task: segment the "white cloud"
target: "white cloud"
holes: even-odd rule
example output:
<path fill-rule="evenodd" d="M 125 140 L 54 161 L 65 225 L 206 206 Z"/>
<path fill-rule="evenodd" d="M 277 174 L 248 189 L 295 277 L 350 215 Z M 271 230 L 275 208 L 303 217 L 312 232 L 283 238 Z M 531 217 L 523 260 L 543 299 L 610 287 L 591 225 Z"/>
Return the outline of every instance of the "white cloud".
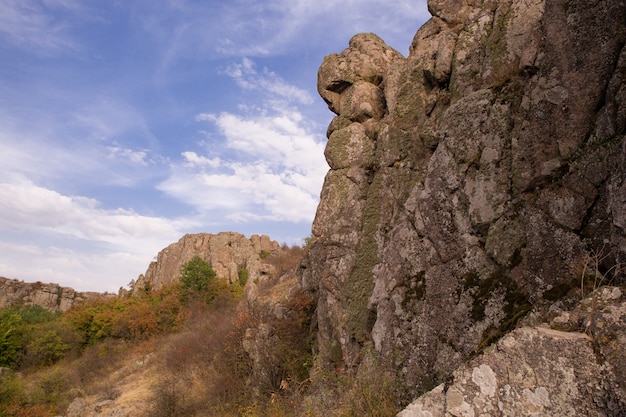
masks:
<path fill-rule="evenodd" d="M 221 165 L 221 161 L 219 157 L 211 158 L 200 156 L 196 153 L 191 151 L 182 152 L 182 156 L 186 159 L 185 167 L 191 168 L 194 167 L 204 167 L 217 168 Z"/>
<path fill-rule="evenodd" d="M 148 156 L 146 151 L 134 151 L 131 149 L 125 148 L 118 146 L 110 146 L 106 148 L 109 150 L 109 159 L 115 159 L 119 157 L 126 159 L 135 164 L 143 166 L 148 166 L 147 156 Z"/>
<path fill-rule="evenodd" d="M 125 284 L 146 269 L 153 256 L 164 247 L 175 241 L 194 225 L 191 221 L 167 219 L 140 215 L 131 210 L 122 209 L 108 210 L 100 208 L 100 203 L 94 199 L 80 196 L 67 196 L 26 181 L 18 183 L 0 183 L 0 275 L 32 281 L 56 282 L 79 289 L 112 291 Z M 130 277 L 128 271 L 135 271 Z"/>
<path fill-rule="evenodd" d="M 0 183 L 0 226 L 4 229 L 24 231 L 34 229 L 42 229 L 76 238 L 106 242 L 130 248 L 139 240 L 165 237 L 171 239 L 178 236 L 183 225 L 163 218 L 142 216 L 130 210 L 119 209 L 107 210 L 99 208 L 99 202 L 87 197 L 63 195 L 55 191 L 25 181 L 21 183 Z"/>
<path fill-rule="evenodd" d="M 161 67 L 166 68 L 181 57 L 195 59 L 199 56 L 210 57 L 269 57 L 295 53 L 305 47 L 311 54 L 326 49 L 326 53 L 338 52 L 333 49 L 338 45 L 347 46 L 348 38 L 359 32 L 375 32 L 389 44 L 402 52 L 406 52 L 416 31 L 430 16 L 427 10 L 427 1 L 389 0 L 383 4 L 378 0 L 326 0 L 322 2 L 314 2 L 310 0 L 272 0 L 260 2 L 253 0 L 239 0 L 222 3 L 218 6 L 202 2 L 170 3 L 169 7 L 143 7 L 137 17 L 145 31 L 153 34 L 161 44 L 166 45 Z M 234 66 L 231 71 L 238 70 Z"/>
<path fill-rule="evenodd" d="M 312 132 L 308 132 L 303 125 L 302 116 L 298 111 L 291 109 L 273 109 L 276 113 L 269 115 L 265 114 L 257 115 L 238 115 L 225 112 L 212 117 L 213 121 L 226 140 L 226 146 L 231 149 L 237 150 L 258 161 L 262 161 L 276 168 L 282 168 L 291 171 L 304 174 L 311 173 L 319 173 L 320 169 L 327 170 L 323 155 L 325 143 Z"/>
<path fill-rule="evenodd" d="M 275 108 L 266 105 L 261 113 L 234 114 L 226 112 L 218 114 L 200 114 L 196 119 L 214 124 L 223 140 L 222 156 L 219 160 L 206 158 L 194 152 L 184 152 L 185 163 L 174 165 L 171 177 L 159 185 L 160 189 L 174 197 L 195 207 L 200 212 L 220 211 L 220 215 L 234 221 L 248 221 L 261 219 L 294 222 L 308 222 L 312 221 L 318 202 L 319 193 L 327 167 L 323 154 L 325 142 L 321 135 L 311 130 L 298 110 L 282 106 Z M 229 159 L 227 155 L 234 152 L 236 156 Z"/>
<path fill-rule="evenodd" d="M 201 215 L 241 222 L 268 220 L 297 223 L 312 221 L 319 201 L 319 194 L 327 167 L 324 157 L 325 138 L 314 123 L 307 121 L 298 107 L 309 103 L 309 94 L 291 86 L 273 72 L 266 69 L 259 73 L 254 62 L 245 58 L 239 63 L 229 66 L 227 72 L 242 89 L 253 89 L 258 92 L 255 104 L 246 103 L 239 106 L 240 113 L 227 112 L 197 114 L 196 121 L 210 123 L 217 132 L 208 136 L 209 140 L 205 147 L 206 156 L 194 151 L 183 152 L 184 162 L 172 164 L 172 175 L 159 185 L 159 189 L 179 200 L 194 207 Z"/>
<path fill-rule="evenodd" d="M 0 270 L 3 276 L 20 279 L 29 282 L 39 281 L 56 283 L 82 291 L 116 292 L 118 288 L 126 286 L 132 279 L 136 279 L 140 271 L 145 271 L 156 252 L 150 253 L 146 251 L 128 252 L 104 251 L 94 251 L 90 253 L 82 248 L 63 247 L 38 243 L 19 243 L 0 239 Z"/>

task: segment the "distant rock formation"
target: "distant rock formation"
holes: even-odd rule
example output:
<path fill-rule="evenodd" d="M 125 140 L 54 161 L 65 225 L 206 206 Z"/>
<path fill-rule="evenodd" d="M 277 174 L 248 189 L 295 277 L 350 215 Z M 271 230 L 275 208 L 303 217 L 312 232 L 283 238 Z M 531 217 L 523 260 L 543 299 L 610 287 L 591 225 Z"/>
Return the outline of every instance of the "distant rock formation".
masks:
<path fill-rule="evenodd" d="M 0 277 L 0 309 L 13 305 L 19 304 L 28 305 L 37 305 L 51 311 L 65 311 L 69 309 L 76 303 L 89 299 L 103 296 L 103 294 L 92 292 L 78 292 L 71 288 L 52 283 L 45 284 L 40 282 L 33 283 L 29 283 L 17 280 Z"/>
<path fill-rule="evenodd" d="M 263 261 L 267 256 L 283 253 L 280 244 L 263 235 L 254 235 L 248 238 L 239 233 L 231 232 L 223 232 L 218 234 L 201 233 L 197 234 L 188 234 L 159 252 L 155 261 L 150 264 L 145 274 L 140 275 L 133 286 L 134 290 L 147 288 L 158 289 L 165 285 L 177 282 L 183 265 L 194 257 L 198 256 L 208 261 L 216 272 L 217 278 L 226 279 L 231 283 L 236 281 L 240 270 L 247 270 L 249 280 L 259 279 L 271 272 L 272 267 Z"/>
<path fill-rule="evenodd" d="M 301 286 L 317 299 L 318 360 L 321 365 L 358 367 L 364 346 L 393 362 L 408 391 L 417 393 L 444 380 L 462 364 L 513 328 L 528 312 L 547 310 L 588 276 L 600 283 L 625 283 L 626 234 L 626 5 L 623 1 L 543 0 L 493 0 L 488 2 L 428 0 L 433 17 L 417 31 L 406 59 L 373 34 L 356 34 L 345 51 L 325 57 L 318 74 L 318 91 L 336 115 L 329 127 L 325 153 L 329 166 L 313 228 L 316 238 L 300 271 Z M 543 337 L 539 330 L 524 330 L 513 336 L 525 340 Z"/>
<path fill-rule="evenodd" d="M 218 278 L 227 280 L 231 283 L 237 281 L 241 270 L 246 270 L 248 280 L 260 282 L 273 273 L 274 266 L 264 261 L 270 256 L 283 254 L 283 250 L 280 244 L 263 235 L 254 235 L 248 238 L 241 234 L 233 232 L 224 232 L 217 234 L 200 233 L 184 235 L 179 241 L 168 246 L 158 254 L 155 261 L 151 262 L 145 274 L 141 274 L 132 285 L 131 292 L 146 288 L 155 289 L 177 282 L 180 275 L 181 267 L 196 255 L 208 261 L 216 272 Z M 97 297 L 113 297 L 117 295 L 92 292 L 78 292 L 71 288 L 52 283 L 31 283 L 0 277 L 0 309 L 14 304 L 39 305 L 51 311 L 66 311 L 78 302 Z M 254 289 L 248 291 L 248 298 L 255 298 Z M 124 294 L 128 291 L 120 288 L 120 293 Z"/>

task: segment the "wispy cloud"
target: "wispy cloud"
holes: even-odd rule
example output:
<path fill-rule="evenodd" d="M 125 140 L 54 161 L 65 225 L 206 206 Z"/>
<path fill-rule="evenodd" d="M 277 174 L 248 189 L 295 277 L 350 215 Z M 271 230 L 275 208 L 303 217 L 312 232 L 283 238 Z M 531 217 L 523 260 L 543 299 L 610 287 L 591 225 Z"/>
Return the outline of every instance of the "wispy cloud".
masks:
<path fill-rule="evenodd" d="M 127 160 L 132 163 L 144 166 L 148 166 L 148 155 L 146 151 L 135 151 L 131 149 L 118 146 L 108 146 L 109 154 L 110 159 L 122 158 Z"/>
<path fill-rule="evenodd" d="M 50 187 L 54 184 L 61 187 L 70 180 L 72 184 L 95 182 L 101 185 L 117 185 L 130 186 L 155 174 L 156 166 L 164 159 L 158 155 L 160 147 L 141 113 L 132 106 L 119 99 L 105 99 L 99 98 L 88 104 L 67 108 L 58 114 L 43 109 L 33 108 L 23 112 L 18 119 L 8 113 L 12 109 L 0 108 L 0 144 L 4 150 L 0 154 L 3 171 L 0 177 L 19 176 L 29 178 L 36 183 L 46 182 Z"/>
<path fill-rule="evenodd" d="M 234 79 L 238 86 L 247 90 L 256 90 L 277 96 L 288 101 L 296 101 L 305 104 L 310 104 L 314 101 L 309 92 L 289 84 L 282 78 L 275 73 L 263 67 L 261 74 L 257 71 L 255 63 L 250 58 L 243 58 L 241 63 L 230 64 L 224 72 Z"/>
<path fill-rule="evenodd" d="M 420 25 L 430 17 L 426 7 L 426 1 L 390 0 L 383 4 L 378 0 L 329 0 L 321 2 L 312 2 L 308 0 L 276 0 L 260 2 L 252 0 L 240 0 L 228 2 L 221 2 L 206 8 L 202 3 L 182 2 L 170 3 L 169 7 L 145 7 L 136 17 L 142 21 L 141 25 L 168 45 L 163 59 L 168 65 L 181 56 L 193 57 L 199 54 L 215 57 L 264 57 L 293 53 L 298 49 L 305 47 L 312 51 L 336 46 L 328 44 L 329 40 L 335 41 L 337 45 L 346 43 L 351 36 L 359 32 L 375 32 L 391 45 L 403 52 L 407 51 L 413 35 Z M 164 32 L 163 27 L 175 27 L 174 31 Z M 407 33 L 406 26 L 415 28 Z"/>
<path fill-rule="evenodd" d="M 81 45 L 68 33 L 72 22 L 68 17 L 81 12 L 81 7 L 79 2 L 68 0 L 61 1 L 29 0 L 0 0 L 0 36 L 17 47 L 25 48 L 35 53 L 47 55 L 79 50 Z"/>

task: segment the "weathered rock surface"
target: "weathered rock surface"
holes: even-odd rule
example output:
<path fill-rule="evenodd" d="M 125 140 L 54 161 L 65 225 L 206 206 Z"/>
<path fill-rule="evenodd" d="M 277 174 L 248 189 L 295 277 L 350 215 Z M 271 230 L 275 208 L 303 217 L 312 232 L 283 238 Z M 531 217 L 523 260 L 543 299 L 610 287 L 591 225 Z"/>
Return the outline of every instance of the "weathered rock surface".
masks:
<path fill-rule="evenodd" d="M 280 245 L 265 235 L 254 235 L 248 238 L 241 234 L 233 232 L 223 232 L 215 235 L 206 233 L 184 235 L 178 242 L 168 246 L 159 253 L 156 260 L 150 264 L 145 274 L 140 275 L 134 285 L 134 289 L 150 288 L 158 289 L 165 285 L 177 282 L 180 276 L 181 267 L 195 256 L 199 256 L 211 264 L 216 273 L 218 278 L 225 279 L 232 283 L 238 279 L 238 270 L 247 269 L 249 280 L 259 279 L 270 273 L 272 267 L 262 260 L 268 256 L 280 254 L 282 250 Z"/>
<path fill-rule="evenodd" d="M 465 417 L 485 415 L 496 416 L 626 416 L 626 385 L 624 377 L 625 362 L 623 348 L 626 336 L 626 301 L 619 288 L 607 287 L 596 292 L 591 298 L 587 299 L 573 312 L 561 312 L 550 324 L 557 327 L 566 327 L 571 331 L 564 331 L 543 327 L 522 327 L 508 334 L 487 352 L 455 371 L 450 379 L 416 400 L 397 417 L 442 417 L 446 416 Z M 619 356 L 614 355 L 616 347 L 620 352 Z M 574 331 L 585 329 L 585 333 Z"/>
<path fill-rule="evenodd" d="M 626 257 L 626 6 L 625 1 L 541 0 L 495 0 L 486 2 L 429 0 L 432 17 L 416 34 L 406 59 L 373 34 L 357 34 L 344 52 L 325 57 L 318 74 L 318 90 L 336 116 L 329 126 L 326 153 L 329 166 L 313 228 L 316 239 L 300 272 L 301 285 L 317 299 L 318 361 L 331 365 L 358 366 L 362 347 L 372 345 L 380 355 L 395 362 L 409 394 L 441 382 L 461 364 L 508 331 L 529 311 L 546 309 L 588 274 L 615 284 L 623 282 Z M 518 337 L 540 339 L 540 330 L 526 329 Z"/>
<path fill-rule="evenodd" d="M 31 305 L 37 305 L 51 311 L 66 311 L 76 303 L 92 298 L 104 296 L 103 294 L 88 292 L 78 292 L 71 288 L 67 287 L 62 287 L 57 284 L 49 283 L 45 284 L 40 282 L 32 283 L 27 283 L 22 281 L 0 277 L 0 309 L 16 304 Z"/>

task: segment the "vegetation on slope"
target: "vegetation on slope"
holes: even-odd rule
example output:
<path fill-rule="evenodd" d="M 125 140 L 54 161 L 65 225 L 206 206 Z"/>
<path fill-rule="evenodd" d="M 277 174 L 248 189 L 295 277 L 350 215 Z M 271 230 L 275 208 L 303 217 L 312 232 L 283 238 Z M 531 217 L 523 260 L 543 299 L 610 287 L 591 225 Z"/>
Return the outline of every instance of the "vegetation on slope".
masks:
<path fill-rule="evenodd" d="M 261 282 L 248 282 L 256 291 L 255 298 L 242 297 L 242 287 L 246 285 L 247 275 L 242 269 L 238 281 L 230 285 L 216 278 L 211 266 L 197 257 L 182 267 L 180 283 L 153 291 L 147 290 L 127 297 L 95 299 L 76 306 L 64 313 L 52 313 L 36 306 L 14 306 L 0 311 L 0 365 L 6 368 L 0 373 L 0 417 L 54 416 L 65 413 L 74 399 L 83 398 L 87 401 L 134 407 L 131 414 L 146 417 L 198 416 L 300 416 L 325 414 L 331 416 L 392 416 L 399 410 L 393 399 L 394 379 L 372 356 L 363 360 L 368 363 L 357 370 L 344 367 L 329 369 L 315 368 L 315 304 L 311 296 L 299 290 L 294 273 L 305 250 L 296 246 L 277 256 L 267 256 L 267 263 L 273 266 L 274 274 Z"/>

